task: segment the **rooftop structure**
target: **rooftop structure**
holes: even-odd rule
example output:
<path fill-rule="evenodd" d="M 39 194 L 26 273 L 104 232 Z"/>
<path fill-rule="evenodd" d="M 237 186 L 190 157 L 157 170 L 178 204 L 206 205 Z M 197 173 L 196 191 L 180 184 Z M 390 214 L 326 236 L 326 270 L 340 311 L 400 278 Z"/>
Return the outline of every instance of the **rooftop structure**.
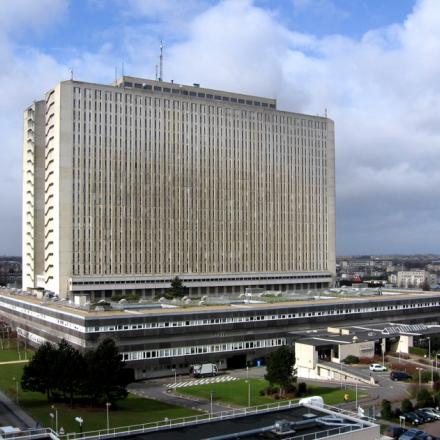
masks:
<path fill-rule="evenodd" d="M 307 403 L 295 404 L 291 401 L 286 401 L 240 409 L 234 409 L 211 414 L 203 414 L 177 419 L 167 419 L 160 421 L 130 426 L 114 427 L 109 431 L 105 429 L 78 433 L 68 433 L 70 440 L 83 439 L 95 440 L 99 439 L 120 438 L 166 440 L 227 440 L 241 438 L 260 440 L 268 439 L 303 440 L 310 438 L 330 439 L 335 440 L 377 440 L 380 436 L 380 426 L 372 419 L 333 407 L 321 404 L 319 406 Z M 47 439 L 58 440 L 58 434 L 50 429 L 44 429 L 11 433 L 6 438 L 10 440 L 22 439 L 27 440 Z"/>

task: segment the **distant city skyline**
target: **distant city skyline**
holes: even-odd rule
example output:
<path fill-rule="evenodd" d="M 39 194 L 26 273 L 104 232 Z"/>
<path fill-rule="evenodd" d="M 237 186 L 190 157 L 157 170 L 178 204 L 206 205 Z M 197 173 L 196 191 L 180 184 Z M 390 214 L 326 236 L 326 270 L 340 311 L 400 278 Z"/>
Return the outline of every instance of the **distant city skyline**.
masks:
<path fill-rule="evenodd" d="M 4 136 L 0 153 L 0 255 L 21 255 L 21 176 L 22 112 L 32 99 L 62 80 L 70 77 L 69 69 L 73 69 L 74 78 L 86 81 L 109 83 L 114 80 L 116 64 L 120 76 L 123 62 L 125 73 L 153 78 L 161 37 L 165 46 L 164 79 L 186 84 L 199 83 L 207 87 L 276 98 L 280 109 L 323 115 L 326 110 L 336 124 L 337 255 L 437 253 L 440 248 L 440 147 L 439 109 L 440 97 L 438 52 L 440 48 L 440 2 L 435 0 L 354 2 L 347 0 L 216 1 L 84 0 L 77 1 L 57 0 L 6 0 L 0 13 L 0 95 L 0 127 Z"/>

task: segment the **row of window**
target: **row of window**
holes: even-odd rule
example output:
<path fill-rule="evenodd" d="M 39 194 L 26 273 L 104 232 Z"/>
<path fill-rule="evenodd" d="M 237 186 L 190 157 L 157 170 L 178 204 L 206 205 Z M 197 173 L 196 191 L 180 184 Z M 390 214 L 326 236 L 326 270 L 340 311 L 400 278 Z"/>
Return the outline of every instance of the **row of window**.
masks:
<path fill-rule="evenodd" d="M 331 274 L 300 275 L 295 275 L 283 274 L 282 275 L 264 276 L 248 278 L 242 277 L 234 277 L 224 278 L 214 277 L 210 278 L 208 277 L 201 279 L 181 279 L 185 283 L 195 282 L 196 283 L 214 281 L 246 281 L 263 280 L 284 279 L 288 280 L 299 279 L 305 279 L 326 278 L 331 279 Z M 143 280 L 118 280 L 80 281 L 72 280 L 70 284 L 74 286 L 81 285 L 103 285 L 126 284 L 130 285 L 135 284 L 169 284 L 171 280 L 158 279 L 158 280 L 145 279 Z"/>
<path fill-rule="evenodd" d="M 354 307 L 350 308 L 346 306 L 342 309 L 337 309 L 331 310 L 327 309 L 314 311 L 282 314 L 259 315 L 237 316 L 218 318 L 170 321 L 152 322 L 130 324 L 103 326 L 87 327 L 86 330 L 89 333 L 119 331 L 125 331 L 147 329 L 178 327 L 188 327 L 212 325 L 220 325 L 261 321 L 285 320 L 311 317 L 369 313 L 383 311 L 409 309 L 440 306 L 440 302 L 435 302 L 412 304 L 404 304 L 370 307 Z"/>
<path fill-rule="evenodd" d="M 150 359 L 197 355 L 211 353 L 228 352 L 240 350 L 245 350 L 257 348 L 263 348 L 280 346 L 286 344 L 285 338 L 279 338 L 275 339 L 268 339 L 252 341 L 242 341 L 210 345 L 203 345 L 183 347 L 179 347 L 164 349 L 158 349 L 143 351 L 123 352 L 122 357 L 124 361 L 132 361 Z"/>
<path fill-rule="evenodd" d="M 250 100 L 246 99 L 218 95 L 177 88 L 164 87 L 158 86 L 154 86 L 147 84 L 134 83 L 126 81 L 123 85 L 128 88 L 132 88 L 141 89 L 158 92 L 169 93 L 179 95 L 201 98 L 210 99 L 241 104 L 251 105 L 259 107 L 264 107 L 274 109 L 276 108 L 275 104 L 259 101 Z"/>
<path fill-rule="evenodd" d="M 182 319 L 175 321 L 149 322 L 143 323 L 88 327 L 54 317 L 47 314 L 31 310 L 29 305 L 24 303 L 22 305 L 12 304 L 2 300 L 0 307 L 10 310 L 57 325 L 75 330 L 81 333 L 93 333 L 115 331 L 124 331 L 161 328 L 197 326 L 216 325 L 262 321 L 285 320 L 309 317 L 358 314 L 363 313 L 369 313 L 393 310 L 403 310 L 410 309 L 440 307 L 440 301 L 432 301 L 408 304 L 404 303 L 393 305 L 385 305 L 372 307 L 356 305 L 351 307 L 345 305 L 340 309 L 329 310 L 327 305 L 323 306 L 323 309 L 319 310 L 304 312 L 278 314 L 256 315 L 224 317 L 188 320 Z M 21 301 L 15 300 L 20 303 Z"/>

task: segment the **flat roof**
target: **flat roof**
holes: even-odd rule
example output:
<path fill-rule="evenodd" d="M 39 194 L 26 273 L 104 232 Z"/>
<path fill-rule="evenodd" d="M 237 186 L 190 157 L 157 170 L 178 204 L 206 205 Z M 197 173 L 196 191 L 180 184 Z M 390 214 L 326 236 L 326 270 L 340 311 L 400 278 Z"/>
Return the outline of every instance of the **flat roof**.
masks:
<path fill-rule="evenodd" d="M 214 439 L 219 437 L 232 439 L 241 438 L 252 440 L 260 440 L 278 438 L 300 438 L 305 435 L 318 436 L 324 438 L 344 432 L 367 429 L 377 426 L 372 423 L 358 419 L 353 419 L 340 414 L 325 411 L 315 407 L 308 407 L 300 405 L 286 409 L 277 410 L 244 416 L 183 426 L 156 431 L 130 437 L 139 439 L 170 440 L 185 440 Z M 284 421 L 288 422 L 291 431 L 280 436 L 274 435 L 273 431 L 275 423 Z M 332 424 L 332 416 L 337 417 L 338 422 L 334 419 Z"/>
<path fill-rule="evenodd" d="M 208 305 L 198 306 L 194 305 L 173 307 L 169 308 L 151 308 L 147 303 L 144 308 L 140 308 L 133 311 L 128 309 L 124 310 L 119 310 L 97 311 L 93 310 L 89 311 L 82 309 L 60 302 L 47 301 L 39 299 L 32 295 L 19 294 L 4 290 L 0 290 L 0 295 L 9 298 L 21 301 L 79 317 L 90 318 L 128 316 L 138 317 L 142 315 L 152 315 L 188 314 L 197 312 L 242 311 L 246 311 L 275 310 L 285 308 L 307 306 L 317 307 L 323 305 L 334 305 L 347 306 L 359 303 L 367 303 L 372 301 L 379 302 L 383 302 L 401 299 L 404 300 L 419 299 L 440 298 L 440 293 L 428 292 L 430 293 L 404 293 L 400 294 L 376 296 L 376 295 L 357 297 L 349 297 L 330 299 L 304 300 L 292 301 L 284 301 L 272 303 Z"/>

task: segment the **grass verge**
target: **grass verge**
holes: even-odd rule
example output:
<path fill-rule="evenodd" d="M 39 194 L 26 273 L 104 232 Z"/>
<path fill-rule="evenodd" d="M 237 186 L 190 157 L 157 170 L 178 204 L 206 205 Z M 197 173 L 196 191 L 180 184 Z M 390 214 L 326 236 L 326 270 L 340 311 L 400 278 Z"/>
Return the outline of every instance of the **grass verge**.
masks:
<path fill-rule="evenodd" d="M 157 401 L 143 398 L 130 394 L 128 398 L 118 402 L 116 407 L 111 408 L 109 413 L 110 427 L 124 426 L 151 422 L 160 420 L 184 417 L 200 413 L 200 412 L 167 404 Z M 0 365 L 0 389 L 15 401 L 16 397 L 16 380 L 18 380 L 18 398 L 20 406 L 36 419 L 41 425 L 51 427 L 54 423 L 49 414 L 54 412 L 43 393 L 21 391 L 20 382 L 24 366 L 23 364 Z M 107 421 L 105 404 L 102 408 L 76 405 L 72 408 L 65 404 L 56 404 L 58 411 L 58 426 L 64 428 L 65 432 L 79 432 L 79 425 L 73 419 L 78 416 L 84 419 L 83 429 L 88 431 L 92 430 L 105 429 Z"/>
<path fill-rule="evenodd" d="M 210 400 L 212 392 L 213 401 L 221 402 L 238 406 L 248 406 L 249 394 L 248 383 L 244 380 L 239 380 L 228 382 L 193 386 L 179 388 L 177 392 L 183 394 Z M 348 393 L 349 401 L 355 401 L 355 391 L 351 389 L 347 390 L 332 388 L 313 386 L 308 386 L 309 391 L 308 395 L 318 395 L 323 397 L 325 404 L 330 405 L 334 405 L 344 402 L 344 395 Z M 249 379 L 250 387 L 250 406 L 274 402 L 276 401 L 272 398 L 259 393 L 268 387 L 268 382 L 263 379 Z M 358 392 L 358 399 L 367 396 Z"/>

